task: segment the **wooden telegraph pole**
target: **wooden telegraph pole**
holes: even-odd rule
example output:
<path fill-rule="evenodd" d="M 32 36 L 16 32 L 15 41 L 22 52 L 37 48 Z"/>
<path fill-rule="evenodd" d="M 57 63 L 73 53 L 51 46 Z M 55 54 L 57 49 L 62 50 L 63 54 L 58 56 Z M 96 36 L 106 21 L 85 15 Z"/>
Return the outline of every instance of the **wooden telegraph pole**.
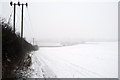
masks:
<path fill-rule="evenodd" d="M 25 4 L 27 8 L 28 4 L 28 3 L 23 4 L 25 3 L 20 4 L 20 2 L 18 2 L 19 7 L 21 5 L 22 7 L 21 20 L 21 38 L 23 38 L 23 12 L 24 6 Z"/>
<path fill-rule="evenodd" d="M 13 23 L 13 30 L 15 34 L 15 17 L 16 9 L 16 5 L 19 5 L 15 3 L 14 4 L 11 0 L 10 4 L 11 6 L 14 5 L 14 10 Z"/>
<path fill-rule="evenodd" d="M 21 19 L 21 38 L 22 50 L 23 48 L 23 14 L 24 4 L 27 8 L 28 4 L 29 3 L 24 3 L 26 4 L 18 2 L 19 7 L 21 4 L 22 8 Z"/>
<path fill-rule="evenodd" d="M 14 26 L 13 29 L 15 33 L 15 17 L 16 5 L 21 6 L 22 6 L 21 21 L 21 44 L 23 44 L 23 40 L 22 42 L 23 38 L 22 40 L 23 36 L 23 14 L 24 4 L 27 8 L 28 4 L 28 3 L 23 4 L 25 3 L 19 3 L 21 2 L 16 3 L 10 2 L 11 7 L 13 4 L 14 6 L 14 12 L 13 25 Z"/>

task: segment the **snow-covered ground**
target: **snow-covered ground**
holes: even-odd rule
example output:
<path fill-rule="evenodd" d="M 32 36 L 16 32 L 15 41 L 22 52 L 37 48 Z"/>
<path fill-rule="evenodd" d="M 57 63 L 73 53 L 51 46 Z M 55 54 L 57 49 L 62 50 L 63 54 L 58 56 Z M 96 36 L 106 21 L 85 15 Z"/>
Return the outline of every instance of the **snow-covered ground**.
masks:
<path fill-rule="evenodd" d="M 80 44 L 71 46 L 57 47 L 40 47 L 38 51 L 34 52 L 32 57 L 33 59 L 33 64 L 31 67 L 34 69 L 33 74 L 31 77 L 36 78 L 42 78 L 46 77 L 47 78 L 56 78 L 54 77 L 61 78 L 117 78 L 118 76 L 118 43 L 116 42 L 89 42 L 85 44 Z"/>

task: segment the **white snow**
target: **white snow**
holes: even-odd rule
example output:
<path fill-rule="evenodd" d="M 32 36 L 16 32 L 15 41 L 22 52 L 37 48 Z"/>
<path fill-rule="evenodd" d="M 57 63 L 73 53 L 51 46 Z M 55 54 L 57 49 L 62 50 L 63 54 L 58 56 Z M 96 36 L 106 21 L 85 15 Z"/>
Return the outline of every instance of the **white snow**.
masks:
<path fill-rule="evenodd" d="M 53 78 L 57 77 L 58 78 L 117 78 L 118 76 L 118 42 L 91 42 L 84 44 L 80 44 L 71 46 L 57 47 L 40 47 L 39 50 L 33 53 L 33 64 L 32 68 L 34 68 L 34 72 L 32 73 L 38 74 L 30 77 L 37 78 L 35 77 L 39 78 L 46 77 Z"/>

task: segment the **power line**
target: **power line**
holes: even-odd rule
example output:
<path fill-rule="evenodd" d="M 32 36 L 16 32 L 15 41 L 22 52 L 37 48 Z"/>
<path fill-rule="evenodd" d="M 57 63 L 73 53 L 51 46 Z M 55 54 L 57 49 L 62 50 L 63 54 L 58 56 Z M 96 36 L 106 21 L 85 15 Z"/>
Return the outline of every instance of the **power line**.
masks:
<path fill-rule="evenodd" d="M 8 24 L 10 24 L 12 14 L 13 12 L 13 8 L 8 19 Z"/>
<path fill-rule="evenodd" d="M 33 26 L 32 21 L 30 15 L 29 8 L 27 8 L 27 10 L 30 22 L 33 32 L 33 35 L 35 35 L 34 27 Z M 35 39 L 35 37 L 33 42 L 36 43 Z"/>
<path fill-rule="evenodd" d="M 32 23 L 28 9 L 29 8 L 25 8 L 27 9 L 24 16 L 23 17 L 26 23 L 26 25 L 30 26 L 28 27 L 30 28 L 26 28 L 30 30 L 29 32 L 31 32 L 30 35 L 32 35 L 32 39 L 34 36 L 34 31 Z M 27 15 L 28 19 L 26 19 L 26 15 Z M 20 9 L 21 11 L 21 8 Z M 27 13 L 28 14 L 26 14 L 26 13 Z M 28 22 L 29 22 L 30 23 L 28 23 Z"/>
<path fill-rule="evenodd" d="M 19 27 L 20 27 L 20 22 L 19 24 L 20 20 L 20 15 L 19 17 L 18 13 L 16 13 L 18 20 L 17 18 L 18 21 L 16 23 L 16 28 Z M 16 31 L 17 33 L 17 28 Z M 17 24 L 18 22 L 18 26 Z"/>
<path fill-rule="evenodd" d="M 26 8 L 27 10 L 25 10 L 26 12 L 25 12 L 25 15 L 23 17 L 26 23 L 25 23 L 27 26 L 29 26 L 29 28 L 27 27 L 27 31 L 29 31 L 32 38 L 32 41 L 31 40 L 29 40 L 30 41 L 30 43 L 33 42 L 33 45 L 35 43 L 35 39 L 34 36 L 36 35 L 34 34 L 34 28 L 33 28 L 32 20 L 31 20 L 30 14 L 29 14 L 29 9 L 28 8 Z M 26 15 L 28 18 L 26 18 Z M 26 30 L 26 27 L 25 27 L 25 30 Z M 33 41 L 33 38 L 34 38 L 34 41 Z M 21 10 L 21 8 L 19 8 Z M 28 30 L 28 29 L 30 29 Z M 29 23 L 28 22 L 29 22 Z"/>
<path fill-rule="evenodd" d="M 26 19 L 25 14 L 23 16 L 25 22 L 23 23 L 26 24 L 28 26 L 29 26 Z M 19 7 L 19 10 L 22 11 L 21 7 Z M 28 29 L 30 28 L 27 27 L 28 32 L 29 30 Z M 25 26 L 24 28 L 26 28 Z"/>
<path fill-rule="evenodd" d="M 34 28 L 33 28 L 32 20 L 31 20 L 30 13 L 29 13 L 29 9 L 27 8 L 27 13 L 28 13 L 28 16 L 30 21 L 30 25 L 33 31 L 33 33 L 34 33 Z M 34 34 L 33 34 L 34 35 Z"/>

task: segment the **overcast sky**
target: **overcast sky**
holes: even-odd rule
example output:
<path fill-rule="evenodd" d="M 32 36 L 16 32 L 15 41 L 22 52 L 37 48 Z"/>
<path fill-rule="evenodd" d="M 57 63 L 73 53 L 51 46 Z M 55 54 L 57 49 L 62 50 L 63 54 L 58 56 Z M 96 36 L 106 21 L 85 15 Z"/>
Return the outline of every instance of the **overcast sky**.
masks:
<path fill-rule="evenodd" d="M 93 2 L 87 1 L 83 2 L 77 1 L 65 1 L 67 2 L 61 1 L 54 1 L 48 2 L 50 1 L 47 1 L 43 2 L 31 2 L 27 3 L 29 4 L 28 8 L 24 8 L 24 36 L 28 39 L 32 39 L 33 37 L 39 40 L 59 40 L 57 41 L 64 40 L 78 40 L 76 39 L 87 40 L 93 39 L 98 40 L 117 40 L 118 34 L 118 7 L 117 2 L 107 2 L 109 1 L 103 2 L 97 2 L 91 1 Z M 9 16 L 13 9 L 14 8 L 10 6 L 8 2 L 0 4 L 1 6 L 2 4 L 2 13 L 0 13 L 1 16 L 7 18 L 7 20 Z M 20 11 L 21 10 L 20 7 L 17 7 L 16 22 L 17 32 L 21 31 L 20 30 L 20 20 L 21 16 Z"/>

